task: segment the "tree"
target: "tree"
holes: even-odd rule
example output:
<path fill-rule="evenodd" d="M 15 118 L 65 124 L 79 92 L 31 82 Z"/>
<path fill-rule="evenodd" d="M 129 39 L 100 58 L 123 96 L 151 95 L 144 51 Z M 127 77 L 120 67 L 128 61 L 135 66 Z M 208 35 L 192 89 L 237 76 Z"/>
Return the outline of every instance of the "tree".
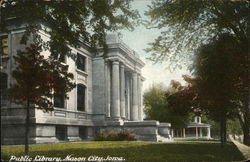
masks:
<path fill-rule="evenodd" d="M 174 128 L 182 128 L 189 119 L 189 114 L 185 114 L 185 115 L 178 113 L 178 111 L 173 110 L 173 109 L 168 102 L 167 98 L 173 93 L 177 90 L 176 89 L 170 88 L 164 90 L 163 86 L 159 85 L 158 85 L 151 87 L 148 91 L 144 93 L 144 104 L 145 108 L 144 111 L 146 115 L 146 119 L 149 120 L 157 120 L 161 122 L 167 122 L 171 123 L 171 127 Z"/>
<path fill-rule="evenodd" d="M 250 106 L 248 102 L 250 89 L 249 86 L 249 73 L 248 42 L 247 28 L 249 11 L 249 1 L 226 1 L 222 0 L 212 1 L 204 0 L 200 1 L 192 0 L 188 1 L 182 0 L 158 0 L 153 2 L 148 12 L 146 14 L 152 19 L 148 23 L 148 27 L 158 28 L 158 29 L 162 30 L 162 34 L 155 40 L 147 50 L 151 55 L 150 59 L 157 62 L 158 61 L 170 60 L 171 64 L 169 65 L 176 67 L 193 58 L 193 56 L 198 48 L 204 44 L 207 44 L 218 39 L 218 35 L 225 33 L 232 35 L 234 40 L 241 46 L 241 59 L 247 64 L 243 65 L 245 69 L 240 71 L 243 84 L 238 82 L 239 85 L 243 85 L 243 89 L 248 91 L 240 94 L 244 97 L 244 102 L 239 104 L 242 106 L 240 114 L 243 127 L 244 137 L 244 143 L 250 146 L 250 136 L 248 131 L 250 123 Z M 235 50 L 239 49 L 235 45 Z"/>
<path fill-rule="evenodd" d="M 243 113 L 244 119 L 246 119 L 245 124 L 249 122 L 249 117 L 244 116 L 245 115 L 250 114 L 247 112 L 243 112 L 246 110 L 245 107 L 247 103 L 245 96 L 247 92 L 246 72 L 246 63 L 244 58 L 244 54 L 243 50 L 242 45 L 237 42 L 233 36 L 228 34 L 222 34 L 218 36 L 217 40 L 202 46 L 198 49 L 197 54 L 194 65 L 195 73 L 196 78 L 197 76 L 197 88 L 201 104 L 203 109 L 206 109 L 211 118 L 221 123 L 221 138 L 223 144 L 226 140 L 226 123 L 227 119 L 233 119 L 236 115 L 238 116 Z M 245 128 L 243 124 L 242 126 L 246 140 L 249 134 L 249 127 Z"/>
<path fill-rule="evenodd" d="M 186 81 L 186 85 L 182 86 L 180 82 L 173 80 L 171 82 L 171 86 L 175 89 L 176 89 L 174 93 L 170 94 L 167 98 L 168 105 L 169 109 L 169 111 L 176 115 L 180 117 L 183 122 L 186 123 L 191 120 L 194 115 L 198 116 L 202 114 L 197 99 L 197 92 L 194 85 L 195 81 L 196 80 L 187 75 L 183 75 L 183 79 Z"/>
<path fill-rule="evenodd" d="M 233 120 L 228 120 L 227 125 L 228 125 L 228 129 L 227 130 L 228 134 L 237 135 L 237 136 L 242 135 L 243 132 L 242 131 L 239 120 L 237 118 Z"/>
<path fill-rule="evenodd" d="M 148 91 L 144 93 L 144 103 L 145 107 L 144 111 L 146 116 L 146 119 L 151 119 L 149 120 L 155 119 L 153 120 L 158 120 L 161 122 L 167 121 L 166 120 L 166 115 L 167 111 L 165 108 L 167 105 L 165 93 L 162 86 L 158 85 L 156 86 L 151 87 Z"/>
<path fill-rule="evenodd" d="M 53 109 L 52 97 L 53 97 L 55 93 L 63 95 L 67 97 L 66 93 L 73 89 L 75 87 L 75 83 L 73 83 L 73 74 L 68 72 L 68 66 L 60 63 L 62 62 L 49 58 L 44 58 L 40 53 L 42 50 L 41 45 L 36 44 L 32 44 L 23 51 L 18 51 L 17 56 L 14 56 L 17 66 L 12 75 L 15 80 L 15 82 L 8 91 L 9 97 L 19 104 L 26 105 L 26 109 L 25 140 L 25 154 L 28 155 L 29 151 L 29 145 L 28 141 L 29 137 L 30 117 L 30 108 L 37 108 L 42 109 L 48 111 L 48 110 L 52 111 Z"/>
<path fill-rule="evenodd" d="M 149 9 L 146 13 L 151 20 L 147 25 L 148 27 L 162 30 L 161 34 L 155 41 L 151 43 L 151 47 L 146 50 L 151 53 L 151 60 L 157 61 L 170 60 L 171 62 L 179 65 L 191 58 L 194 51 L 196 49 L 202 44 L 206 43 L 220 33 L 230 33 L 234 35 L 236 40 L 246 45 L 247 41 L 247 24 L 249 8 L 249 2 L 245 1 L 228 1 L 220 0 L 214 1 L 204 0 L 200 1 L 192 0 L 187 1 L 183 0 L 155 0 L 151 5 Z"/>
<path fill-rule="evenodd" d="M 19 21 L 26 25 L 27 29 L 22 41 L 24 43 L 26 42 L 30 34 L 35 35 L 34 40 L 44 44 L 42 46 L 49 48 L 52 54 L 55 58 L 62 57 L 69 52 L 69 46 L 76 47 L 80 44 L 79 40 L 83 40 L 85 43 L 89 43 L 93 47 L 100 46 L 104 48 L 104 53 L 107 52 L 107 47 L 105 41 L 106 32 L 108 31 L 112 32 L 122 28 L 133 29 L 134 20 L 139 17 L 138 12 L 134 10 L 131 10 L 130 4 L 131 0 L 117 0 L 113 1 L 107 0 L 104 1 L 96 0 L 68 1 L 49 1 L 39 0 L 35 1 L 25 0 L 22 1 L 18 0 L 3 0 L 1 6 L 1 31 L 9 32 L 7 27 L 13 17 L 17 18 L 16 23 Z M 50 36 L 50 40 L 47 42 L 43 42 L 37 32 L 39 30 L 45 30 Z"/>

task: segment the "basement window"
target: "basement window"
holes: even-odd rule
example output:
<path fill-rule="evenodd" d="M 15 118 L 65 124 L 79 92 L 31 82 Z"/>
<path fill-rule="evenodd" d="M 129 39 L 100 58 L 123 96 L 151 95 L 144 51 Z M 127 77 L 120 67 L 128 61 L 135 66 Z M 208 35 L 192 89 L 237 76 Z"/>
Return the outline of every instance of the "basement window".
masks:
<path fill-rule="evenodd" d="M 67 127 L 65 126 L 56 126 L 56 138 L 59 140 L 67 140 Z"/>

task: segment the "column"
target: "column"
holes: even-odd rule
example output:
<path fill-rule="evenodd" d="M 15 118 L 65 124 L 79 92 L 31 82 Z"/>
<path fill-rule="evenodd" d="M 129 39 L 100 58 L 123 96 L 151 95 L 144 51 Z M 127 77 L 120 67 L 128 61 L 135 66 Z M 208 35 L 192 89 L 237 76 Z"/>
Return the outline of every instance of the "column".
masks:
<path fill-rule="evenodd" d="M 198 128 L 196 127 L 195 126 L 196 130 L 196 138 L 198 138 Z"/>
<path fill-rule="evenodd" d="M 112 64 L 112 99 L 111 116 L 113 118 L 120 118 L 120 86 L 119 81 L 120 83 L 119 78 L 119 62 L 117 61 L 113 61 Z"/>
<path fill-rule="evenodd" d="M 207 138 L 211 138 L 210 127 L 208 127 L 207 130 Z"/>
<path fill-rule="evenodd" d="M 138 89 L 137 85 L 138 87 L 137 80 L 137 73 L 134 72 L 132 75 L 132 86 L 133 84 L 132 93 L 133 91 L 132 96 L 132 104 L 131 119 L 133 121 L 137 121 L 138 119 Z"/>
<path fill-rule="evenodd" d="M 133 91 L 132 92 L 133 87 L 132 82 L 132 77 L 131 72 L 128 79 L 129 87 L 128 86 L 129 90 L 129 95 L 128 93 L 129 97 L 128 95 L 129 99 L 129 103 L 128 116 L 128 120 L 130 120 L 131 122 L 132 118 L 131 116 L 132 112 L 132 103 L 133 95 L 132 97 Z"/>
<path fill-rule="evenodd" d="M 141 121 L 142 121 L 142 112 L 141 97 L 141 78 L 138 74 L 138 120 Z"/>
<path fill-rule="evenodd" d="M 110 81 L 111 83 L 110 78 L 110 67 L 108 63 L 109 62 L 105 62 L 105 74 L 106 90 L 106 116 L 109 117 L 110 117 L 110 92 L 111 88 L 110 85 L 111 87 Z"/>
<path fill-rule="evenodd" d="M 185 138 L 186 137 L 185 132 L 185 128 L 183 128 L 183 138 Z"/>
<path fill-rule="evenodd" d="M 200 129 L 200 137 L 204 136 L 202 134 L 202 127 L 198 129 Z"/>
<path fill-rule="evenodd" d="M 120 68 L 120 113 L 122 114 L 120 114 L 123 119 L 125 119 L 126 115 L 125 117 L 125 76 L 124 69 L 124 65 L 121 65 Z"/>
<path fill-rule="evenodd" d="M 125 118 L 127 121 L 128 117 L 128 89 L 127 86 L 128 88 L 127 79 L 127 75 L 125 72 Z"/>
<path fill-rule="evenodd" d="M 141 76 L 141 86 L 140 84 L 141 88 L 141 96 L 140 94 L 141 98 L 140 102 L 141 108 L 141 121 L 143 121 L 143 113 L 144 115 L 143 110 L 144 106 L 143 101 L 143 95 L 142 91 L 143 87 L 143 79 Z"/>
<path fill-rule="evenodd" d="M 126 82 L 125 86 L 126 90 L 126 93 L 125 98 L 126 96 L 125 113 L 126 119 L 129 120 L 130 118 L 130 110 L 129 112 L 130 108 L 130 100 L 131 102 L 130 97 L 130 79 L 129 74 L 127 71 L 125 74 L 125 84 Z"/>
<path fill-rule="evenodd" d="M 196 123 L 198 123 L 197 118 L 197 116 L 195 116 L 194 121 Z"/>

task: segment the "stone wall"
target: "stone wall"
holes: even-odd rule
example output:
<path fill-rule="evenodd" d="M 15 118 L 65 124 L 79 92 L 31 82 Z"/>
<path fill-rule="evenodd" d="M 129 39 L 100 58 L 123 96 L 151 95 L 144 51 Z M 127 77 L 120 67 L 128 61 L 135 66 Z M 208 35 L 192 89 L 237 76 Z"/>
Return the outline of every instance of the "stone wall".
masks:
<path fill-rule="evenodd" d="M 157 121 L 126 121 L 128 122 L 121 123 L 117 122 L 109 123 L 108 126 L 100 128 L 100 130 L 99 131 L 107 133 L 109 132 L 113 132 L 117 133 L 118 132 L 125 131 L 129 132 L 135 136 L 138 142 L 139 141 L 143 141 L 162 142 L 171 141 L 172 139 L 170 133 L 170 129 L 171 125 L 167 123 L 160 123 Z"/>

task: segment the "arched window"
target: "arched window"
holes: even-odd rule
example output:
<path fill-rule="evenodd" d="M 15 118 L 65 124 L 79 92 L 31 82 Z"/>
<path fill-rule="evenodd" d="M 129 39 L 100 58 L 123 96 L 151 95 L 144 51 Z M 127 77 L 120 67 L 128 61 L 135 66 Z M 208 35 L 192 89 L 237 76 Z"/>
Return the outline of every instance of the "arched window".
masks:
<path fill-rule="evenodd" d="M 85 111 L 85 100 L 86 86 L 82 84 L 77 84 L 77 110 L 80 111 Z"/>
<path fill-rule="evenodd" d="M 6 34 L 5 36 L 1 36 L 0 39 L 1 40 L 0 44 L 1 48 L 0 47 L 1 51 L 1 56 L 7 56 L 8 54 L 8 37 Z"/>
<path fill-rule="evenodd" d="M 77 60 L 76 61 L 77 69 L 84 71 L 86 71 L 86 57 L 78 53 L 77 54 Z"/>

